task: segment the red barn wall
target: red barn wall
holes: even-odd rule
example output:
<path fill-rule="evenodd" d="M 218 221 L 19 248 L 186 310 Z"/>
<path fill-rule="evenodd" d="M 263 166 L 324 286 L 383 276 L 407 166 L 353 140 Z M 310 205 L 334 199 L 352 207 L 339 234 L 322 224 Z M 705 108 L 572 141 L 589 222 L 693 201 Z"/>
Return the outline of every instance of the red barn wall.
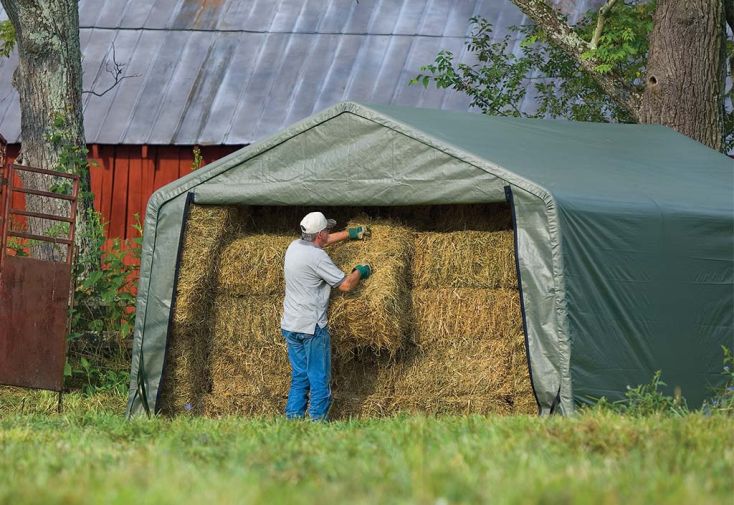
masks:
<path fill-rule="evenodd" d="M 191 172 L 193 160 L 193 146 L 154 146 L 98 145 L 88 145 L 91 177 L 91 189 L 95 196 L 95 208 L 101 213 L 108 238 L 134 239 L 137 235 L 134 227 L 138 218 L 142 222 L 148 200 L 155 190 Z M 244 146 L 200 146 L 204 164 L 210 163 L 239 149 Z M 13 162 L 17 156 L 20 148 L 20 144 L 10 144 L 8 148 L 8 161 Z"/>

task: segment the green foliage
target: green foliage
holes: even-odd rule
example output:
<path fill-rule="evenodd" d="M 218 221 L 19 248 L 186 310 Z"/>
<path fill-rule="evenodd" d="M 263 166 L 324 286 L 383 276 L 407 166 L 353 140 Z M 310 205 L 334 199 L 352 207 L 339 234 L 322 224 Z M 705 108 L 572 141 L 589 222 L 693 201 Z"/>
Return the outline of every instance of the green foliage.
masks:
<path fill-rule="evenodd" d="M 47 139 L 56 150 L 58 154 L 58 158 L 56 170 L 66 173 L 80 175 L 85 174 L 88 169 L 88 164 L 87 157 L 88 151 L 85 145 L 77 145 L 74 141 L 75 136 L 69 121 L 63 114 L 57 114 L 53 119 L 52 125 L 46 136 Z"/>
<path fill-rule="evenodd" d="M 203 166 L 204 161 L 201 150 L 199 146 L 194 146 L 192 151 L 193 157 L 192 165 L 191 170 L 193 171 L 197 170 Z"/>
<path fill-rule="evenodd" d="M 0 21 L 0 56 L 9 57 L 15 47 L 16 41 L 16 35 L 14 27 L 9 20 Z"/>
<path fill-rule="evenodd" d="M 124 391 L 129 385 L 129 343 L 131 339 L 135 315 L 135 286 L 137 282 L 138 266 L 142 242 L 141 236 L 142 228 L 137 224 L 138 237 L 125 241 L 114 239 L 107 243 L 101 257 L 101 263 L 88 270 L 88 274 L 77 283 L 74 294 L 74 305 L 70 313 L 71 333 L 68 339 L 69 343 L 68 384 L 77 384 L 87 395 L 103 391 Z M 105 245 L 103 229 L 99 215 L 93 210 L 89 211 L 95 215 L 90 220 L 95 226 L 93 236 L 94 243 L 101 248 Z"/>
<path fill-rule="evenodd" d="M 638 416 L 643 416 L 659 414 L 668 414 L 678 416 L 687 414 L 689 411 L 685 400 L 679 390 L 672 396 L 665 395 L 659 388 L 667 385 L 662 379 L 662 375 L 661 371 L 656 371 L 650 383 L 639 385 L 635 387 L 627 386 L 627 390 L 625 394 L 625 399 L 618 403 L 623 413 Z"/>
<path fill-rule="evenodd" d="M 606 398 L 595 399 L 594 403 L 586 409 L 614 412 L 638 417 L 663 415 L 670 416 L 682 416 L 690 413 L 685 399 L 677 388 L 674 395 L 670 396 L 663 393 L 660 388 L 667 385 L 662 379 L 662 371 L 656 371 L 650 383 L 633 387 L 628 385 L 624 399 L 612 403 Z"/>
<path fill-rule="evenodd" d="M 628 112 L 609 98 L 588 73 L 582 70 L 576 61 L 549 43 L 546 34 L 536 26 L 511 27 L 509 34 L 499 41 L 493 41 L 492 24 L 480 17 L 474 17 L 470 20 L 473 27 L 467 47 L 477 60 L 477 64 L 454 63 L 454 55 L 449 51 L 440 51 L 433 64 L 421 67 L 422 72 L 410 82 L 427 86 L 432 82 L 439 88 L 452 88 L 471 97 L 471 105 L 487 113 L 497 115 L 562 118 L 584 121 L 609 122 L 628 122 L 633 121 Z M 648 50 L 648 36 L 652 28 L 653 2 L 632 1 L 619 4 L 609 14 L 597 48 L 586 52 L 583 57 L 594 60 L 597 72 L 614 74 L 632 90 L 641 90 Z M 592 13 L 582 19 L 574 29 L 583 40 L 591 40 L 596 23 L 597 13 Z M 537 106 L 534 113 L 521 112 L 521 104 L 527 97 L 530 81 Z M 518 39 L 521 55 L 516 57 L 510 50 Z"/>
<path fill-rule="evenodd" d="M 713 397 L 705 401 L 701 410 L 707 414 L 721 414 L 729 416 L 734 416 L 734 351 L 722 345 L 722 349 L 724 358 L 722 374 L 724 378 L 724 385 L 719 388 L 715 389 Z"/>
<path fill-rule="evenodd" d="M 85 395 L 92 395 L 109 392 L 122 395 L 126 393 L 129 386 L 129 372 L 126 370 L 117 370 L 109 368 L 103 368 L 89 361 L 86 357 L 82 356 L 79 360 L 78 367 L 76 370 L 69 365 L 69 376 L 72 377 L 76 374 L 82 376 L 84 380 L 82 391 Z"/>

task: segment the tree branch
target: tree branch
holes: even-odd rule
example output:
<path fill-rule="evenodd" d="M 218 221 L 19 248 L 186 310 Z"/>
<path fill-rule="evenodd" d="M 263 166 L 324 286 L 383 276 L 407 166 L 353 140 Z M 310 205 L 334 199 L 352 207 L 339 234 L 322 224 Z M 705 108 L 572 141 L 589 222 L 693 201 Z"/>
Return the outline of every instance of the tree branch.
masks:
<path fill-rule="evenodd" d="M 100 97 L 109 92 L 125 79 L 135 77 L 140 77 L 140 74 L 126 75 L 124 73 L 124 69 L 126 65 L 118 62 L 117 63 L 116 56 L 115 46 L 113 42 L 111 49 L 112 55 L 112 61 L 107 60 L 105 63 L 105 71 L 113 76 L 113 83 L 108 88 L 101 92 L 99 92 L 92 90 L 83 90 L 81 94 L 91 94 Z"/>
<path fill-rule="evenodd" d="M 602 34 L 608 12 L 613 8 L 617 0 L 609 0 L 600 8 L 597 20 L 597 24 L 592 39 L 590 43 L 590 48 L 593 50 L 597 49 L 599 40 Z"/>
<path fill-rule="evenodd" d="M 582 70 L 588 73 L 606 94 L 615 102 L 627 111 L 637 121 L 639 114 L 640 94 L 632 89 L 624 82 L 609 74 L 604 74 L 597 71 L 595 59 L 583 56 L 586 52 L 592 49 L 591 45 L 578 36 L 560 13 L 543 0 L 512 0 L 546 35 L 551 43 L 555 45 L 578 63 Z"/>

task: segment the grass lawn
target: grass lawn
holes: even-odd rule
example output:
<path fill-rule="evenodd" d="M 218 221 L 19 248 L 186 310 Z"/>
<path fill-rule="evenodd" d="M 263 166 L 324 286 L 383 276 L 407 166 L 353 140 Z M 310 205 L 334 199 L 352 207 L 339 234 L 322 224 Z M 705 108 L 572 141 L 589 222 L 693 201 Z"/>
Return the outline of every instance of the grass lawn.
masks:
<path fill-rule="evenodd" d="M 719 416 L 649 417 L 635 418 L 594 410 L 574 418 L 494 417 L 406 417 L 318 424 L 270 419 L 223 418 L 123 419 L 123 397 L 66 395 L 64 415 L 55 414 L 55 396 L 48 393 L 23 393 L 0 388 L 0 503 L 207 503 L 410 503 L 443 504 L 457 503 L 630 504 L 734 504 L 734 419 Z"/>

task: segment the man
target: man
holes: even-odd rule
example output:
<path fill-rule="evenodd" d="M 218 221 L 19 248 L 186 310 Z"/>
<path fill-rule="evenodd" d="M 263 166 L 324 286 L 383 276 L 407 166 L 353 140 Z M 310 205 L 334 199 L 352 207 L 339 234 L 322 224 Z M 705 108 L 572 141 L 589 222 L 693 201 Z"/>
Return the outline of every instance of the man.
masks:
<path fill-rule="evenodd" d="M 347 276 L 336 266 L 322 247 L 348 239 L 361 240 L 370 233 L 366 227 L 355 227 L 342 232 L 330 233 L 336 222 L 327 218 L 320 212 L 312 212 L 305 216 L 300 224 L 302 237 L 290 244 L 285 254 L 284 271 L 286 285 L 283 317 L 281 323 L 282 333 L 286 340 L 292 375 L 286 410 L 286 418 L 304 418 L 310 392 L 309 414 L 312 420 L 326 420 L 332 399 L 330 386 L 331 370 L 331 356 L 330 337 L 327 325 L 327 313 L 331 289 L 336 288 L 343 292 L 348 292 L 355 288 L 361 279 L 367 279 L 371 274 L 371 266 L 359 264 Z"/>

